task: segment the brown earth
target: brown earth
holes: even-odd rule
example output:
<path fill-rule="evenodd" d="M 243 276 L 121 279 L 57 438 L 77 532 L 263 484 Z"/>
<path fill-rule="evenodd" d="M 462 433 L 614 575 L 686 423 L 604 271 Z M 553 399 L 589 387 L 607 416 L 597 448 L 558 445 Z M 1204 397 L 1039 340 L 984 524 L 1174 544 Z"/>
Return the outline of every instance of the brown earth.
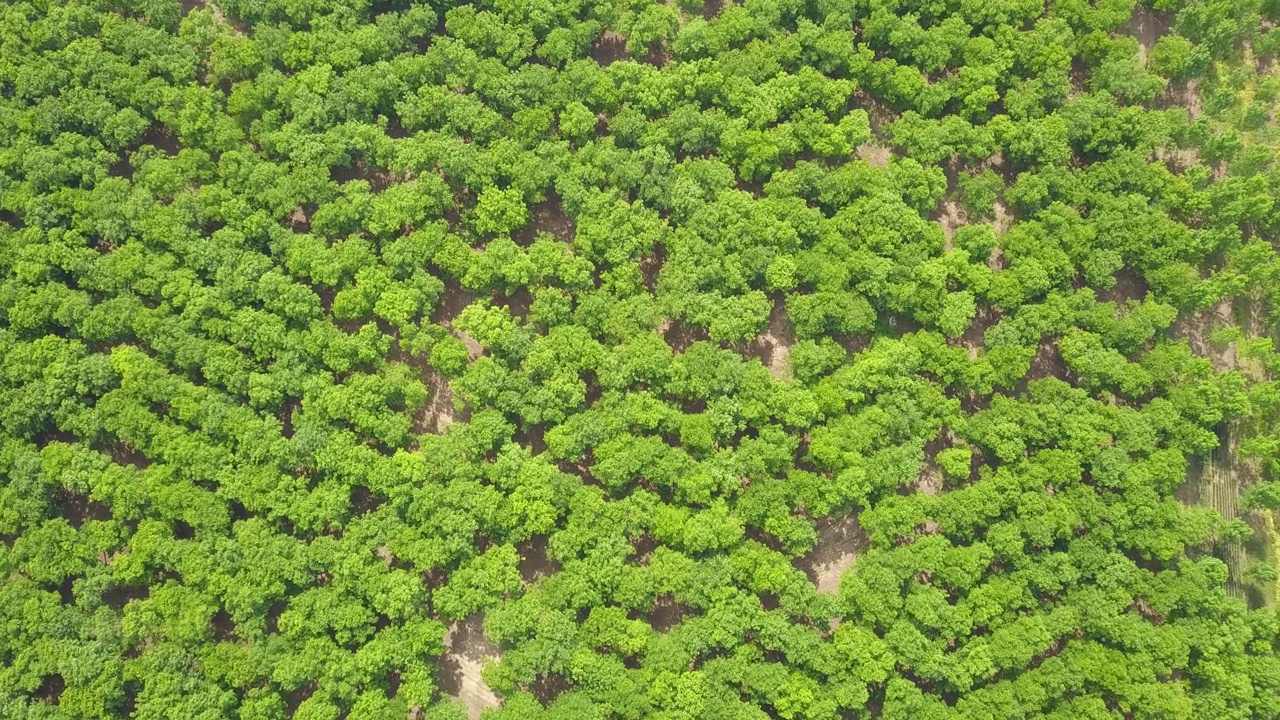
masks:
<path fill-rule="evenodd" d="M 1014 219 L 1012 214 L 1003 199 L 998 199 L 995 203 L 995 218 L 993 223 L 997 233 L 1006 233 L 1010 228 Z"/>
<path fill-rule="evenodd" d="M 613 31 L 606 30 L 593 46 L 591 56 L 599 65 L 606 66 L 615 62 L 627 60 L 630 58 L 626 43 L 626 38 Z"/>
<path fill-rule="evenodd" d="M 521 558 L 517 565 L 523 585 L 529 585 L 544 577 L 550 576 L 560 569 L 560 564 L 548 556 L 548 536 L 537 536 L 518 544 L 517 549 Z"/>
<path fill-rule="evenodd" d="M 1149 52 L 1159 39 L 1170 32 L 1172 25 L 1172 17 L 1166 12 L 1155 10 L 1144 5 L 1139 4 L 1135 9 L 1130 21 L 1125 27 L 1126 33 L 1138 40 L 1138 58 L 1141 65 L 1146 65 Z"/>
<path fill-rule="evenodd" d="M 1168 331 L 1172 338 L 1186 340 L 1194 354 L 1211 360 L 1216 371 L 1224 372 L 1235 368 L 1237 362 L 1234 343 L 1219 347 L 1213 343 L 1211 337 L 1216 330 L 1236 324 L 1232 302 L 1226 298 L 1211 308 L 1188 315 L 1179 316 Z"/>
<path fill-rule="evenodd" d="M 440 303 L 432 314 L 431 321 L 445 326 L 466 345 L 471 361 L 484 354 L 484 347 L 476 340 L 466 333 L 453 327 L 453 321 L 461 311 L 478 298 L 474 293 L 460 286 L 456 281 L 450 279 L 445 282 L 446 288 Z"/>
<path fill-rule="evenodd" d="M 1117 305 L 1123 305 L 1130 301 L 1141 301 L 1145 299 L 1149 289 L 1148 285 L 1144 277 L 1126 266 L 1114 274 L 1115 284 L 1109 289 L 1097 292 L 1096 297 L 1101 302 L 1111 302 Z"/>
<path fill-rule="evenodd" d="M 653 609 L 648 615 L 648 620 L 652 628 L 659 633 L 667 633 L 682 621 L 685 611 L 684 606 L 675 601 L 674 597 L 669 593 L 657 598 Z"/>
<path fill-rule="evenodd" d="M 429 433 L 440 434 L 456 421 L 456 414 L 451 390 L 447 380 L 434 372 L 427 370 L 421 376 L 429 389 L 431 401 L 414 416 L 412 429 L 416 433 Z"/>
<path fill-rule="evenodd" d="M 789 354 L 796 341 L 793 326 L 788 317 L 784 299 L 780 296 L 775 299 L 766 330 L 746 347 L 744 354 L 748 357 L 754 357 L 760 360 L 776 380 L 790 380 Z"/>
<path fill-rule="evenodd" d="M 481 677 L 481 671 L 485 662 L 498 660 L 498 648 L 484 635 L 482 614 L 474 614 L 450 626 L 444 638 L 446 653 L 438 662 L 438 683 L 442 693 L 458 700 L 463 705 L 470 720 L 478 720 L 485 709 L 498 707 L 502 701 L 485 683 Z"/>
<path fill-rule="evenodd" d="M 685 324 L 678 320 L 664 318 L 660 324 L 658 330 L 663 336 L 666 342 L 676 354 L 684 353 L 694 342 L 703 341 L 708 339 L 707 331 L 701 326 Z"/>
<path fill-rule="evenodd" d="M 941 225 L 944 236 L 944 250 L 950 252 L 953 248 L 953 240 L 956 229 L 965 224 L 962 211 L 956 201 L 949 199 L 943 201 L 940 207 L 933 215 L 932 219 Z"/>
<path fill-rule="evenodd" d="M 887 165 L 892 155 L 892 151 L 887 148 L 872 144 L 865 143 L 858 146 L 856 150 L 858 157 L 862 159 L 872 166 L 881 167 Z"/>
<path fill-rule="evenodd" d="M 854 562 L 859 554 L 868 544 L 868 537 L 861 531 L 856 513 L 843 517 L 825 519 L 819 522 L 819 537 L 814 549 L 793 561 L 793 565 L 804 572 L 820 593 L 833 593 L 838 591 L 841 576 Z"/>
<path fill-rule="evenodd" d="M 529 207 L 531 218 L 530 223 L 516 231 L 513 235 L 517 242 L 523 245 L 531 244 L 540 233 L 545 233 L 563 242 L 569 243 L 573 241 L 576 227 L 573 218 L 567 214 L 560 199 L 554 194 L 547 199 Z"/>

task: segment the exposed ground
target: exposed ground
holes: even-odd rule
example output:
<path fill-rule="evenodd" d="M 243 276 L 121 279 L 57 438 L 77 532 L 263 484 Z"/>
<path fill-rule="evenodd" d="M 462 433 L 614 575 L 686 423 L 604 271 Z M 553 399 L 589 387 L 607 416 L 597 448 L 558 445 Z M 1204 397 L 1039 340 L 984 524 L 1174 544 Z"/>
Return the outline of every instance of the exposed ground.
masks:
<path fill-rule="evenodd" d="M 926 444 L 924 449 L 925 457 L 924 462 L 916 483 L 916 490 L 927 496 L 935 496 L 943 491 L 945 482 L 941 469 L 937 464 L 936 457 L 940 452 L 957 444 L 958 440 L 951 428 L 945 426 L 938 437 Z"/>
<path fill-rule="evenodd" d="M 626 44 L 626 38 L 613 31 L 604 31 L 593 47 L 591 56 L 600 66 L 606 66 L 615 62 L 630 59 Z"/>
<path fill-rule="evenodd" d="M 220 7 L 215 3 L 208 0 L 181 0 L 180 4 L 184 15 L 195 9 L 207 8 L 218 23 L 225 25 L 231 28 L 234 33 L 241 36 L 246 35 L 249 29 L 245 24 L 236 19 L 228 19 Z"/>
<path fill-rule="evenodd" d="M 1234 596 L 1245 600 L 1246 593 L 1242 575 L 1254 555 L 1264 557 L 1270 553 L 1271 538 L 1266 536 L 1270 529 L 1269 519 L 1252 512 L 1243 517 L 1237 502 L 1242 490 L 1260 477 L 1261 470 L 1258 461 L 1240 456 L 1240 443 L 1247 430 L 1239 421 L 1223 422 L 1218 429 L 1219 445 L 1207 458 L 1197 459 L 1189 468 L 1187 482 L 1179 489 L 1178 496 L 1184 503 L 1196 503 L 1214 508 L 1227 520 L 1244 519 L 1258 532 L 1263 533 L 1250 549 L 1240 542 L 1224 542 L 1216 549 L 1228 567 L 1227 590 Z M 1237 355 L 1235 343 L 1214 343 L 1211 337 L 1216 330 L 1239 324 L 1248 338 L 1262 333 L 1261 310 L 1258 302 L 1243 302 L 1234 307 L 1230 301 L 1223 301 L 1209 309 L 1177 320 L 1169 332 L 1174 338 L 1185 339 L 1196 354 L 1210 360 L 1217 372 L 1240 369 L 1250 376 L 1258 370 Z"/>
<path fill-rule="evenodd" d="M 529 224 L 513 233 L 516 241 L 525 245 L 532 243 L 540 233 L 546 233 L 563 242 L 572 243 L 576 227 L 573 219 L 566 213 L 559 198 L 553 195 L 551 197 L 530 207 L 531 220 Z"/>
<path fill-rule="evenodd" d="M 1140 301 L 1144 300 L 1149 290 L 1146 280 L 1138 273 L 1126 267 L 1114 274 L 1115 284 L 1109 289 L 1100 291 L 1095 295 L 1100 302 L 1111 302 L 1121 305 L 1131 300 Z"/>
<path fill-rule="evenodd" d="M 445 324 L 467 347 L 470 359 L 474 360 L 484 354 L 484 348 L 477 340 L 453 326 L 453 321 L 459 313 L 475 300 L 477 296 L 459 285 L 452 281 L 446 283 L 446 288 L 439 304 L 432 315 L 432 321 Z"/>
<path fill-rule="evenodd" d="M 999 198 L 995 203 L 994 216 L 995 214 L 994 227 L 998 233 L 1004 233 L 1008 231 L 1013 221 L 1013 216 L 1005 202 Z"/>
<path fill-rule="evenodd" d="M 433 372 L 425 372 L 423 377 L 431 394 L 430 401 L 414 418 L 413 431 L 417 433 L 434 433 L 439 434 L 455 422 L 455 411 L 452 394 L 447 380 Z"/>
<path fill-rule="evenodd" d="M 1047 336 L 1041 341 L 1031 361 L 1028 371 L 1018 383 L 1017 392 L 1020 395 L 1027 392 L 1032 381 L 1053 377 L 1070 381 L 1071 374 L 1062 358 L 1055 338 Z"/>
<path fill-rule="evenodd" d="M 970 359 L 976 359 L 985 348 L 985 336 L 988 329 L 998 323 L 1001 318 L 1001 313 L 984 303 L 978 306 L 975 316 L 966 330 L 957 342 L 968 351 Z"/>
<path fill-rule="evenodd" d="M 706 330 L 701 326 L 683 323 L 669 318 L 664 318 L 660 324 L 658 330 L 675 353 L 683 353 L 695 342 L 709 339 Z"/>
<path fill-rule="evenodd" d="M 786 380 L 791 378 L 789 359 L 791 349 L 797 341 L 794 332 L 794 328 L 787 314 L 784 298 L 778 297 L 774 302 L 765 331 L 755 340 L 748 345 L 745 351 L 746 356 L 759 358 L 775 379 Z"/>
<path fill-rule="evenodd" d="M 1223 372 L 1236 368 L 1237 364 L 1234 344 L 1219 345 L 1212 342 L 1212 335 L 1217 330 L 1235 324 L 1234 310 L 1230 301 L 1222 301 L 1213 307 L 1193 314 L 1178 317 L 1168 332 L 1173 338 L 1186 340 L 1194 353 L 1211 361 L 1216 371 Z"/>
<path fill-rule="evenodd" d="M 682 621 L 685 610 L 684 606 L 675 601 L 674 597 L 668 593 L 657 598 L 653 609 L 648 616 L 649 623 L 656 632 L 663 633 L 668 632 Z"/>
<path fill-rule="evenodd" d="M 550 576 L 560 569 L 560 564 L 548 556 L 548 538 L 544 536 L 537 536 L 519 544 L 517 548 L 521 558 L 517 566 L 522 579 L 522 583 L 526 585 L 534 583 L 540 578 Z"/>
<path fill-rule="evenodd" d="M 1138 55 L 1140 63 L 1146 64 L 1149 52 L 1158 40 L 1170 32 L 1172 25 L 1172 18 L 1169 13 L 1153 9 L 1139 3 L 1135 8 L 1130 21 L 1125 28 L 1126 32 L 1138 41 L 1139 49 Z"/>
<path fill-rule="evenodd" d="M 856 148 L 857 156 L 873 166 L 883 166 L 887 165 L 892 153 L 890 149 L 876 145 L 868 144 L 864 143 Z"/>
<path fill-rule="evenodd" d="M 819 536 L 815 548 L 792 563 L 805 573 L 821 593 L 833 593 L 838 590 L 841 576 L 854 562 L 859 554 L 868 544 L 868 537 L 861 531 L 856 513 L 844 517 L 823 519 L 819 525 Z"/>
<path fill-rule="evenodd" d="M 447 652 L 438 662 L 439 685 L 442 693 L 460 701 L 464 707 L 470 720 L 477 720 L 485 709 L 500 706 L 500 698 L 482 681 L 481 672 L 485 660 L 498 660 L 498 648 L 484 635 L 482 615 L 476 614 L 450 626 L 444 640 Z"/>

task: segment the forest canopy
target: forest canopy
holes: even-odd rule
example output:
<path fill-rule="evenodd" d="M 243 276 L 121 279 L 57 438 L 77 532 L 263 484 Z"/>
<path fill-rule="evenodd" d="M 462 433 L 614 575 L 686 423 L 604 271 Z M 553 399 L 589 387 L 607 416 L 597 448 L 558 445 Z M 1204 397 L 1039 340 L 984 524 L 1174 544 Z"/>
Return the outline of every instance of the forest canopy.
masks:
<path fill-rule="evenodd" d="M 0 4 L 0 716 L 28 720 L 463 720 L 1004 720 L 1280 719 L 1277 513 L 1280 509 L 1280 129 L 1280 3 L 1275 0 L 427 0 L 24 0 Z"/>

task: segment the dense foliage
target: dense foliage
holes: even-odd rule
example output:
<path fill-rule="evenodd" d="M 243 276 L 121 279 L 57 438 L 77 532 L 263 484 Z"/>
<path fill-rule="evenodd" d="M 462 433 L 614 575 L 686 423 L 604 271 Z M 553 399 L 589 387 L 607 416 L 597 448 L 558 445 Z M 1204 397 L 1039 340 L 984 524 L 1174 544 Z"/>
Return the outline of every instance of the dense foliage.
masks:
<path fill-rule="evenodd" d="M 1280 502 L 1280 359 L 1270 339 L 1280 319 L 1277 105 L 1280 3 L 1264 0 L 756 0 L 481 0 L 465 5 L 413 0 L 22 0 L 0 8 L 0 717 L 24 718 L 455 719 L 480 710 L 451 699 L 441 663 L 461 622 L 481 617 L 497 658 L 484 669 L 493 720 L 613 719 L 1280 718 L 1280 630 L 1268 526 Z M 856 548 L 823 565 L 830 537 Z"/>

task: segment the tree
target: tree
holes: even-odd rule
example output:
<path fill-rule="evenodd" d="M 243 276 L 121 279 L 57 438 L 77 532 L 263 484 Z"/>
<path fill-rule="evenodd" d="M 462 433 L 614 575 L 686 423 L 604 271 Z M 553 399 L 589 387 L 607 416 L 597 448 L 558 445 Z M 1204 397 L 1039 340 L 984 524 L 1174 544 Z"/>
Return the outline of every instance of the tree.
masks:
<path fill-rule="evenodd" d="M 472 223 L 476 231 L 483 234 L 506 234 L 528 223 L 528 212 L 520 193 L 513 188 L 503 189 L 491 187 L 481 192 L 477 197 L 475 212 Z"/>

